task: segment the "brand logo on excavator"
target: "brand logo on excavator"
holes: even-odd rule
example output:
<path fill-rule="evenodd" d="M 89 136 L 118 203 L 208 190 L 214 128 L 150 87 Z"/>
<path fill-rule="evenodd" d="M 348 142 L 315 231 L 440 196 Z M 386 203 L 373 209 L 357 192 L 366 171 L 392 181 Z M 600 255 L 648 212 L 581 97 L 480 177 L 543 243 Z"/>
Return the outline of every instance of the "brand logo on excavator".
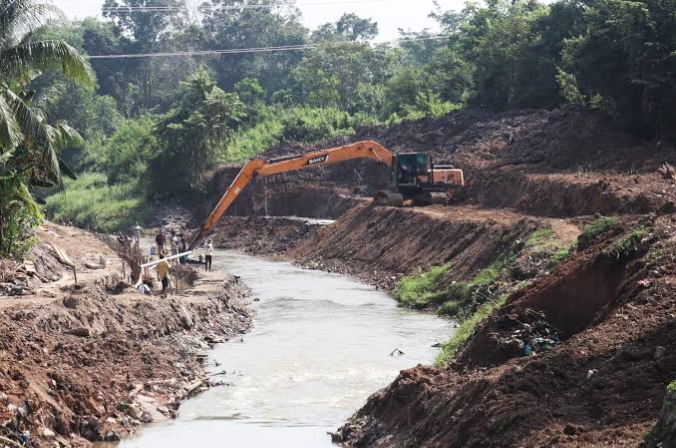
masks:
<path fill-rule="evenodd" d="M 307 163 L 309 165 L 319 164 L 328 162 L 329 158 L 329 155 L 321 155 L 323 156 L 319 156 L 309 159 Z"/>

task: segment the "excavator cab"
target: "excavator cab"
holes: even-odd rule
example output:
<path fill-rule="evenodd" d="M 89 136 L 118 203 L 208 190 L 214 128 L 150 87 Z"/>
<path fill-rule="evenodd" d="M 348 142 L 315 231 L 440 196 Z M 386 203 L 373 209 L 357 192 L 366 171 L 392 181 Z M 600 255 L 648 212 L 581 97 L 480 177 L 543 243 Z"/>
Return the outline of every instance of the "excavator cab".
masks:
<path fill-rule="evenodd" d="M 422 205 L 435 204 L 444 204 L 448 202 L 450 190 L 464 185 L 462 170 L 454 169 L 450 166 L 443 165 L 435 166 L 430 156 L 424 153 L 405 153 L 395 155 L 394 170 L 392 174 L 392 187 L 394 191 L 378 192 L 375 197 L 376 203 L 380 205 L 401 206 L 404 200 L 413 200 L 414 204 Z"/>
<path fill-rule="evenodd" d="M 430 158 L 427 154 L 421 153 L 409 153 L 405 154 L 400 154 L 396 156 L 395 185 L 399 191 L 404 190 L 416 191 L 424 187 L 433 183 L 433 172 Z"/>

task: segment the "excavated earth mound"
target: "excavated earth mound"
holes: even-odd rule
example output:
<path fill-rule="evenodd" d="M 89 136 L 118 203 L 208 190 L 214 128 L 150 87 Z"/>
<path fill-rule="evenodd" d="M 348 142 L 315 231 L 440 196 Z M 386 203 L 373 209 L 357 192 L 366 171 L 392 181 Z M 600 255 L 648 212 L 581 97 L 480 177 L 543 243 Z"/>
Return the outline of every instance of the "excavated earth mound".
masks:
<path fill-rule="evenodd" d="M 511 112 L 498 114 L 475 111 L 454 112 L 442 118 L 405 122 L 389 128 L 364 128 L 351 138 L 338 138 L 316 145 L 284 144 L 266 151 L 261 157 L 268 159 L 330 147 L 364 139 L 374 139 L 395 152 L 425 152 L 431 154 L 435 161 L 450 163 L 465 170 L 468 186 L 457 195 L 454 204 L 474 204 L 485 208 L 508 207 L 533 215 L 556 217 L 566 217 L 595 214 L 646 213 L 672 207 L 676 197 L 673 179 L 666 179 L 657 172 L 664 162 L 676 164 L 676 150 L 667 144 L 642 142 L 611 127 L 602 115 L 572 107 L 552 111 L 538 110 Z M 355 196 L 371 196 L 375 191 L 389 187 L 387 176 L 378 163 L 368 160 L 357 160 L 325 168 L 316 168 L 258 179 L 236 203 L 232 213 L 241 215 L 252 214 L 288 215 L 336 218 L 355 205 Z M 239 171 L 239 167 L 228 166 L 216 171 L 212 184 L 211 199 L 200 213 L 200 219 L 207 214 Z"/>
<path fill-rule="evenodd" d="M 335 434 L 335 439 L 350 446 L 373 447 L 505 447 L 509 446 L 604 447 L 636 447 L 659 415 L 666 385 L 672 380 L 676 362 L 676 328 L 673 317 L 676 312 L 676 243 L 672 237 L 676 216 L 668 215 L 660 218 L 626 222 L 621 232 L 611 232 L 546 277 L 510 297 L 507 304 L 478 328 L 448 368 L 420 367 L 403 372 L 392 385 L 372 396 L 364 407 Z M 558 344 L 527 356 L 523 349 L 515 351 L 513 342 L 528 324 L 545 316 L 560 335 Z"/>
<path fill-rule="evenodd" d="M 181 294 L 164 297 L 143 295 L 123 281 L 123 263 L 110 248 L 90 234 L 81 230 L 47 223 L 37 232 L 41 240 L 32 254 L 36 272 L 32 273 L 21 263 L 5 260 L 0 261 L 0 279 L 13 286 L 10 297 L 0 290 L 0 446 L 23 446 L 18 443 L 25 431 L 30 432 L 30 447 L 87 447 L 98 441 L 114 441 L 133 434 L 141 423 L 165 421 L 174 417 L 182 399 L 211 385 L 204 372 L 205 351 L 215 342 L 223 342 L 248 330 L 252 320 L 244 302 L 249 291 L 234 278 L 224 278 L 215 273 L 200 273 L 193 285 L 182 287 Z M 77 268 L 77 284 L 70 269 L 54 258 L 54 246 L 59 247 Z M 97 264 L 96 269 L 86 268 L 89 263 Z M 17 295 L 17 285 L 23 285 Z"/>

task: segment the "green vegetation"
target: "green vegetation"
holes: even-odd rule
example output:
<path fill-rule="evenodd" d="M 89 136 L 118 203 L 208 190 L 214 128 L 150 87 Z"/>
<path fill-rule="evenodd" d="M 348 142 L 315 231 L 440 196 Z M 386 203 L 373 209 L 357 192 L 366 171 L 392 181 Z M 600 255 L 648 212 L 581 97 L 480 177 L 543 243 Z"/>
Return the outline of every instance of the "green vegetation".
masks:
<path fill-rule="evenodd" d="M 441 281 L 445 278 L 450 269 L 450 264 L 432 267 L 426 272 L 420 272 L 403 278 L 400 283 L 397 290 L 394 295 L 396 300 L 398 300 L 402 305 L 417 309 L 425 308 L 438 302 L 439 294 L 437 291 Z"/>
<path fill-rule="evenodd" d="M 480 288 L 495 281 L 501 276 L 512 261 L 512 257 L 507 257 L 507 259 L 496 262 L 479 272 L 469 281 L 454 281 L 448 287 L 443 288 L 443 282 L 450 272 L 451 265 L 434 266 L 426 272 L 421 272 L 403 278 L 394 296 L 402 305 L 417 309 L 422 309 L 434 306 L 439 306 L 439 314 L 454 316 L 462 314 L 469 305 L 476 300 L 482 302 L 485 298 L 476 296 Z"/>
<path fill-rule="evenodd" d="M 676 380 L 675 380 L 671 382 L 670 382 L 666 389 L 668 393 L 672 393 L 676 392 Z"/>
<path fill-rule="evenodd" d="M 568 246 L 560 249 L 555 252 L 551 257 L 549 263 L 549 267 L 552 268 L 562 263 L 572 257 L 576 253 L 577 247 L 577 243 L 572 243 Z"/>
<path fill-rule="evenodd" d="M 457 331 L 449 341 L 445 343 L 440 354 L 437 357 L 436 361 L 437 365 L 444 365 L 452 358 L 460 347 L 473 333 L 478 324 L 490 316 L 497 309 L 504 305 L 508 297 L 506 294 L 502 294 L 495 302 L 489 301 L 480 306 L 478 310 L 473 315 L 467 319 L 463 320 Z"/>
<path fill-rule="evenodd" d="M 593 239 L 607 231 L 611 227 L 619 223 L 620 222 L 619 218 L 615 217 L 602 217 L 598 219 L 587 225 L 583 229 L 583 235 L 589 239 Z"/>
<path fill-rule="evenodd" d="M 48 216 L 56 222 L 69 221 L 76 222 L 81 226 L 105 232 L 122 231 L 128 232 L 137 220 L 141 222 L 151 217 L 154 210 L 145 203 L 133 183 L 109 185 L 106 175 L 98 173 L 88 173 L 81 176 L 76 181 L 65 181 L 65 192 L 48 197 L 45 209 Z"/>
<path fill-rule="evenodd" d="M 624 258 L 630 256 L 635 251 L 637 246 L 649 233 L 643 226 L 639 226 L 626 236 L 614 244 L 611 251 L 618 258 Z"/>
<path fill-rule="evenodd" d="M 562 248 L 561 243 L 557 238 L 555 232 L 549 226 L 535 230 L 529 237 L 524 246 L 524 249 L 530 252 L 532 257 L 539 259 L 543 259 L 547 260 L 547 267 L 551 269 L 573 256 L 578 248 L 576 241 Z"/>
<path fill-rule="evenodd" d="M 57 95 L 52 92 L 36 92 L 29 87 L 42 74 L 59 73 L 67 80 L 91 88 L 94 83 L 90 67 L 75 49 L 61 40 L 36 40 L 32 33 L 33 29 L 46 23 L 54 12 L 52 7 L 29 0 L 20 1 L 0 0 L 0 98 L 0 257 L 23 258 L 31 246 L 31 230 L 42 218 L 37 204 L 42 200 L 33 196 L 30 190 L 34 187 L 56 187 L 62 185 L 62 173 L 73 176 L 71 171 L 59 157 L 59 151 L 65 147 L 73 147 L 83 144 L 80 135 L 64 121 L 49 121 L 47 114 L 48 105 Z"/>
<path fill-rule="evenodd" d="M 527 249 L 530 248 L 543 246 L 547 240 L 551 239 L 554 235 L 554 231 L 549 227 L 544 227 L 538 229 L 531 234 L 526 242 L 524 247 Z"/>

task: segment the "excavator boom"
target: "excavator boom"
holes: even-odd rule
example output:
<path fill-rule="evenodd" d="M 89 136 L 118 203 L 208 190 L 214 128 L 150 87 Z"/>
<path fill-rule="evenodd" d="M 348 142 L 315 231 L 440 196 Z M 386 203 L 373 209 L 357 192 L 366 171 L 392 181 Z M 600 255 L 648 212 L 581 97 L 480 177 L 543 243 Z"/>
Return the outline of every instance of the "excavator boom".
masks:
<path fill-rule="evenodd" d="M 266 176 L 308 168 L 332 165 L 350 160 L 362 158 L 369 158 L 380 162 L 391 174 L 395 161 L 394 154 L 376 142 L 368 140 L 354 143 L 347 145 L 269 161 L 258 159 L 250 160 L 242 169 L 220 200 L 208 218 L 202 225 L 199 231 L 190 243 L 189 250 L 193 250 L 204 236 L 210 231 L 232 204 L 247 185 L 257 176 Z"/>

